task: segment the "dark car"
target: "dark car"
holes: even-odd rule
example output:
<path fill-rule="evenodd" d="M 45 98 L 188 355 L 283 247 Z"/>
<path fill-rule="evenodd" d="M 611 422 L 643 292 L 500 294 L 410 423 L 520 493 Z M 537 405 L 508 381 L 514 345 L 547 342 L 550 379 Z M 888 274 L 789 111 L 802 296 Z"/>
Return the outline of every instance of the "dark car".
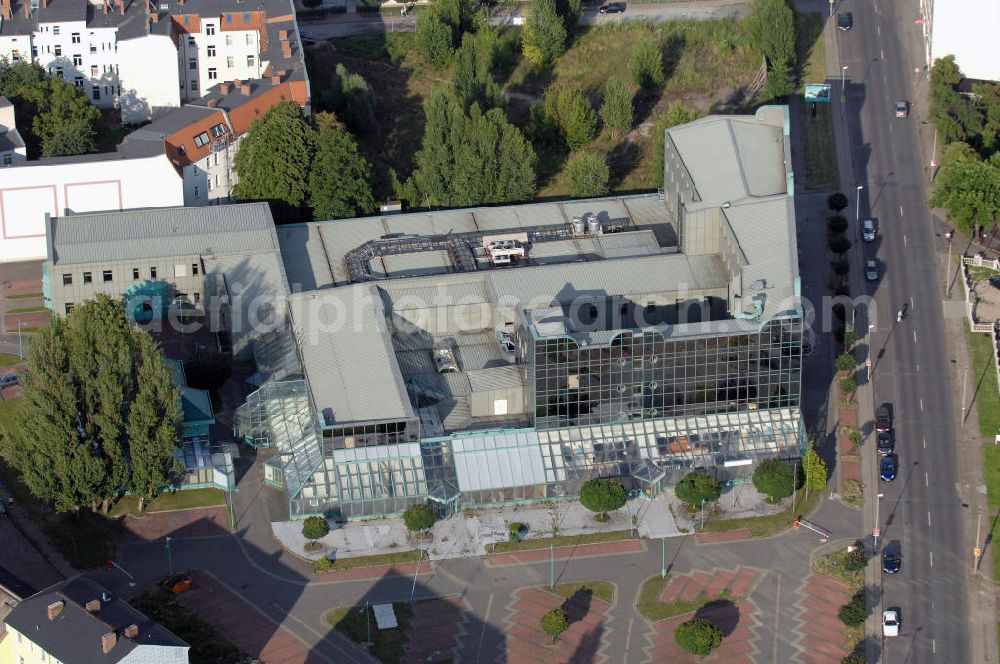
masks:
<path fill-rule="evenodd" d="M 880 465 L 880 479 L 884 481 L 893 481 L 897 475 L 897 464 L 894 455 L 887 455 L 882 458 Z"/>
<path fill-rule="evenodd" d="M 894 441 L 891 431 L 881 431 L 877 433 L 877 451 L 879 455 L 886 456 L 892 454 L 894 449 Z"/>
<path fill-rule="evenodd" d="M 850 30 L 853 26 L 853 16 L 851 12 L 844 12 L 837 15 L 837 25 L 838 29 L 846 31 L 846 30 Z"/>
<path fill-rule="evenodd" d="M 609 3 L 602 6 L 597 10 L 599 14 L 606 14 L 623 13 L 626 9 L 626 3 L 622 2 L 612 2 L 614 3 Z"/>
<path fill-rule="evenodd" d="M 883 572 L 887 574 L 894 574 L 900 571 L 901 564 L 901 559 L 899 553 L 893 548 L 886 548 L 883 553 Z"/>
<path fill-rule="evenodd" d="M 876 421 L 875 425 L 877 431 L 888 431 L 892 429 L 892 410 L 890 404 L 883 404 L 876 410 Z"/>

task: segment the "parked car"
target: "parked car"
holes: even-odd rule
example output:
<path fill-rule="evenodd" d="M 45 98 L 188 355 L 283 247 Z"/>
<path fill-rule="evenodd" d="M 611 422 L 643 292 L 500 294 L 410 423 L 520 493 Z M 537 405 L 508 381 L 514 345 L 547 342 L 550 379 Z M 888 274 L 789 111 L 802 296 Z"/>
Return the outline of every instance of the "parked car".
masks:
<path fill-rule="evenodd" d="M 898 551 L 892 547 L 887 547 L 883 552 L 882 560 L 883 564 L 883 572 L 887 574 L 894 574 L 899 572 L 901 565 L 901 558 Z"/>
<path fill-rule="evenodd" d="M 898 636 L 900 626 L 899 615 L 897 611 L 893 609 L 888 609 L 883 612 L 882 621 L 884 636 L 889 637 Z"/>
<path fill-rule="evenodd" d="M 909 111 L 909 102 L 903 100 L 899 100 L 895 102 L 895 117 L 900 118 L 907 118 Z"/>
<path fill-rule="evenodd" d="M 853 26 L 853 16 L 851 12 L 845 12 L 837 14 L 837 25 L 838 29 L 846 31 L 851 29 Z"/>
<path fill-rule="evenodd" d="M 612 2 L 602 6 L 597 10 L 599 14 L 606 14 L 623 13 L 626 9 L 626 3 L 622 2 Z"/>
<path fill-rule="evenodd" d="M 878 408 L 876 412 L 876 419 L 875 426 L 877 431 L 888 431 L 892 429 L 892 410 L 891 405 L 887 403 L 883 403 Z"/>
<path fill-rule="evenodd" d="M 886 456 L 892 454 L 894 450 L 894 439 L 891 431 L 879 431 L 877 434 L 877 446 L 876 444 L 877 453 L 882 456 Z"/>
<path fill-rule="evenodd" d="M 880 479 L 889 482 L 895 480 L 897 473 L 897 463 L 895 457 L 891 454 L 883 457 L 880 464 Z"/>
<path fill-rule="evenodd" d="M 19 384 L 19 378 L 18 374 L 14 373 L 8 373 L 0 377 L 0 388 Z"/>
<path fill-rule="evenodd" d="M 875 260 L 867 260 L 865 266 L 865 276 L 868 281 L 875 281 L 879 278 L 879 273 L 877 264 Z"/>
<path fill-rule="evenodd" d="M 862 232 L 864 241 L 870 242 L 875 240 L 876 235 L 874 223 L 872 219 L 867 219 L 862 222 Z"/>

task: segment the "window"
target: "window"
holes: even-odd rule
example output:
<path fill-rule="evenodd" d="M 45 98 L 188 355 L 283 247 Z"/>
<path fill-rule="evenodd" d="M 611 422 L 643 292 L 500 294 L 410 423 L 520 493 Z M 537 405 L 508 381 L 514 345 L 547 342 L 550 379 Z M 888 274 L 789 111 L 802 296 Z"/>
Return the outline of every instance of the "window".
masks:
<path fill-rule="evenodd" d="M 74 84 L 78 89 L 82 89 L 84 85 L 84 82 L 83 77 L 78 76 L 74 78 Z"/>
<path fill-rule="evenodd" d="M 185 265 L 181 264 L 179 265 L 175 265 L 174 270 L 174 277 L 187 277 L 187 270 Z"/>
<path fill-rule="evenodd" d="M 191 49 L 192 48 L 196 47 L 196 42 L 194 37 L 189 37 L 188 40 L 188 45 Z M 187 18 L 186 16 L 185 19 Z"/>
<path fill-rule="evenodd" d="M 197 79 L 192 79 L 190 82 L 190 87 L 192 91 L 197 91 L 198 87 Z"/>
<path fill-rule="evenodd" d="M 73 65 L 78 67 L 83 65 L 82 64 L 82 55 L 80 54 L 74 54 L 72 57 Z"/>
<path fill-rule="evenodd" d="M 248 68 L 249 67 L 253 67 L 255 62 L 255 56 L 252 54 L 248 55 L 247 56 L 247 60 L 246 58 Z"/>
<path fill-rule="evenodd" d="M 199 304 L 200 302 L 200 293 L 195 293 L 193 294 L 193 298 L 194 304 Z"/>
<path fill-rule="evenodd" d="M 10 154 L 4 154 L 2 157 L 2 165 L 7 166 L 12 165 L 12 155 Z"/>
<path fill-rule="evenodd" d="M 243 15 L 243 19 L 244 23 L 249 23 L 250 21 L 250 13 L 244 13 Z"/>
<path fill-rule="evenodd" d="M 75 304 L 67 302 L 64 306 L 65 312 L 68 315 L 73 309 Z M 23 664 L 24 664 L 24 661 L 22 657 L 21 662 Z"/>
<path fill-rule="evenodd" d="M 211 133 L 214 138 L 218 138 L 222 136 L 226 133 L 226 127 L 221 122 L 211 128 Z"/>
<path fill-rule="evenodd" d="M 138 268 L 133 268 L 132 270 L 133 280 L 139 280 L 140 276 Z"/>
<path fill-rule="evenodd" d="M 248 45 L 252 45 L 252 38 L 251 34 L 253 33 L 248 32 L 245 37 L 247 46 Z"/>
<path fill-rule="evenodd" d="M 96 54 L 97 50 L 97 46 L 92 44 L 90 47 L 90 53 L 92 54 Z"/>
<path fill-rule="evenodd" d="M 52 31 L 54 35 L 59 35 L 60 33 L 60 27 L 58 26 L 53 26 Z"/>
<path fill-rule="evenodd" d="M 81 38 L 80 33 L 76 32 L 75 32 L 71 34 L 71 42 L 75 44 L 79 44 L 81 42 Z"/>
<path fill-rule="evenodd" d="M 95 78 L 98 77 L 99 73 L 98 66 L 96 65 L 92 65 L 90 69 L 91 69 L 91 77 Z"/>
<path fill-rule="evenodd" d="M 199 273 L 199 267 L 198 263 L 194 263 L 191 265 L 192 271 L 192 275 L 197 276 Z"/>
<path fill-rule="evenodd" d="M 102 274 L 103 282 L 106 283 L 113 281 L 113 275 L 111 270 L 104 270 Z"/>
<path fill-rule="evenodd" d="M 55 45 L 54 48 L 54 55 L 57 56 L 62 56 L 62 52 L 61 45 Z"/>
<path fill-rule="evenodd" d="M 232 35 L 228 34 L 225 37 L 225 43 L 228 47 L 233 45 L 233 40 Z"/>
<path fill-rule="evenodd" d="M 152 279 L 156 279 L 157 277 L 157 268 L 155 267 L 150 267 L 149 270 L 150 278 Z"/>
<path fill-rule="evenodd" d="M 73 281 L 71 273 L 64 273 L 62 276 L 62 281 L 64 286 L 72 285 Z"/>
<path fill-rule="evenodd" d="M 88 284 L 92 283 L 92 274 L 89 272 L 84 272 L 83 275 L 83 282 L 84 284 Z"/>
<path fill-rule="evenodd" d="M 226 62 L 227 64 L 227 68 L 231 68 L 230 69 L 234 67 L 234 57 L 232 56 L 227 56 Z"/>
<path fill-rule="evenodd" d="M 21 58 L 18 50 L 14 49 L 11 54 L 13 63 L 17 63 L 20 62 Z"/>
<path fill-rule="evenodd" d="M 92 93 L 92 98 L 96 101 L 101 99 L 100 87 L 98 86 L 93 86 Z"/>
<path fill-rule="evenodd" d="M 184 15 L 183 18 L 183 23 L 187 26 L 190 22 L 190 18 L 188 15 Z M 193 46 L 193 37 L 191 40 Z"/>
<path fill-rule="evenodd" d="M 63 73 L 63 69 L 61 66 L 57 66 L 56 68 L 55 66 L 55 73 L 60 77 L 62 77 Z"/>
<path fill-rule="evenodd" d="M 207 53 L 208 57 L 216 57 L 216 48 L 214 45 L 210 45 L 208 46 L 207 47 Z"/>
<path fill-rule="evenodd" d="M 215 28 L 214 24 L 206 24 L 205 29 L 205 34 L 209 36 L 211 36 L 215 35 Z"/>
<path fill-rule="evenodd" d="M 209 137 L 207 132 L 203 132 L 194 137 L 195 146 L 199 147 L 203 147 L 209 143 Z"/>
<path fill-rule="evenodd" d="M 213 184 L 210 176 L 208 179 L 207 177 L 207 192 L 211 192 L 213 188 Z"/>
<path fill-rule="evenodd" d="M 191 70 L 196 70 L 197 68 L 197 60 L 194 58 L 189 58 L 188 63 L 190 71 Z"/>
<path fill-rule="evenodd" d="M 211 80 L 217 80 L 218 76 L 217 72 L 217 68 L 212 67 L 208 69 L 208 79 Z"/>
<path fill-rule="evenodd" d="M 199 188 L 196 184 L 194 187 L 194 196 L 196 199 L 200 197 L 199 190 Z"/>

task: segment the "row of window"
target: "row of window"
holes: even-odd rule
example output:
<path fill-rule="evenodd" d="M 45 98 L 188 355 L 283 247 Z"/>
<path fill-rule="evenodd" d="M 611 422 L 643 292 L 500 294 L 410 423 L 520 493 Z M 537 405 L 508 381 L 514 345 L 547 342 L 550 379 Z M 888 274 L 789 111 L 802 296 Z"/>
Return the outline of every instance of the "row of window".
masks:
<path fill-rule="evenodd" d="M 67 302 L 64 306 L 64 312 L 68 315 L 75 307 L 75 303 L 71 302 Z M 200 293 L 193 293 L 193 302 L 195 305 L 200 304 Z M 143 310 L 147 311 L 151 311 L 153 307 L 148 303 L 143 303 Z M 182 293 L 178 295 L 178 299 L 187 300 L 187 295 Z"/>
<path fill-rule="evenodd" d="M 189 275 L 185 265 L 176 265 L 174 269 L 174 277 L 185 277 Z M 62 273 L 62 282 L 64 286 L 71 286 L 74 282 L 72 273 Z M 102 279 L 104 283 L 113 281 L 113 270 L 104 270 L 102 273 Z M 92 272 L 82 272 L 82 284 L 91 284 L 93 281 Z M 196 277 L 200 272 L 200 265 L 192 262 L 190 274 Z M 149 267 L 149 279 L 157 279 L 158 275 L 156 266 Z M 132 279 L 137 282 L 140 278 L 140 268 L 132 268 Z"/>
<path fill-rule="evenodd" d="M 226 46 L 234 46 L 234 38 L 232 34 L 227 34 L 225 37 L 225 42 Z M 248 32 L 245 37 L 246 45 L 253 45 L 253 34 Z M 196 48 L 196 40 L 193 36 L 189 36 L 188 41 L 188 48 Z M 210 35 L 214 35 L 214 27 L 210 26 L 206 26 L 206 29 L 212 27 L 211 32 L 206 31 L 206 34 Z M 210 46 L 209 49 L 214 49 L 214 46 Z"/>
<path fill-rule="evenodd" d="M 248 54 L 246 57 L 246 63 L 248 67 L 255 67 L 256 56 L 252 54 Z M 197 58 L 188 58 L 189 70 L 197 70 Z M 234 56 L 227 56 L 226 61 L 227 68 L 235 68 L 235 60 Z M 216 57 L 216 50 L 214 46 L 208 46 L 208 57 Z M 213 74 L 216 70 L 216 68 L 209 68 L 209 77 L 214 78 Z"/>

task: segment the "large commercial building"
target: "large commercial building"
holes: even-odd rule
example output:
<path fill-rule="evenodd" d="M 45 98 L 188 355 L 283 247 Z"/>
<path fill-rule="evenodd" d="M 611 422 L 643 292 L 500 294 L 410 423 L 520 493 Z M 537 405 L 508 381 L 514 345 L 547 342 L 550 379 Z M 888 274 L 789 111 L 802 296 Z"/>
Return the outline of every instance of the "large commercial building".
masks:
<path fill-rule="evenodd" d="M 954 55 L 958 65 L 967 79 L 989 81 L 1000 81 L 1000 42 L 996 39 L 997 28 L 1000 24 L 1000 4 L 991 0 L 920 0 L 920 22 L 928 67 L 935 61 L 949 55 Z"/>
<path fill-rule="evenodd" d="M 266 481 L 287 489 L 292 516 L 323 513 L 349 519 L 400 512 L 413 503 L 429 501 L 445 516 L 462 506 L 572 497 L 586 478 L 620 476 L 633 488 L 654 494 L 696 467 L 725 476 L 767 457 L 797 457 L 804 441 L 800 413 L 802 329 L 787 116 L 784 107 L 765 107 L 754 116 L 713 116 L 667 131 L 664 195 L 435 212 L 280 227 L 278 236 L 289 282 L 301 289 L 289 298 L 288 313 L 303 377 L 263 385 L 237 413 L 238 428 L 248 442 L 278 448 L 265 467 Z"/>

